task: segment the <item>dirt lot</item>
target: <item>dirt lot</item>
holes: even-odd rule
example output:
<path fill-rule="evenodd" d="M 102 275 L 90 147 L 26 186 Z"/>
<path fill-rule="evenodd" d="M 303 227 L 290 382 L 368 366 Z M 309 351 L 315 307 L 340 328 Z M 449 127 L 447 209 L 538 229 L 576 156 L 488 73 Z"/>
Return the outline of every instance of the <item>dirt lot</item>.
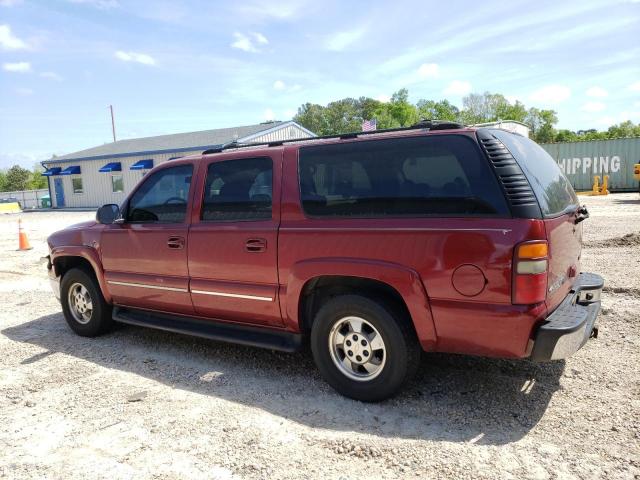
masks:
<path fill-rule="evenodd" d="M 45 237 L 55 229 L 92 217 L 93 213 L 32 213 L 21 215 L 34 250 L 17 253 L 17 215 L 0 216 L 0 478 L 342 478 L 365 479 L 392 478 L 640 478 L 640 200 L 637 193 L 583 198 L 593 215 L 586 223 L 583 269 L 601 273 L 607 281 L 599 336 L 566 362 L 538 364 L 448 355 L 425 355 L 417 378 L 399 398 L 369 406 L 337 395 L 322 381 L 307 354 L 281 354 L 126 326 L 98 339 L 79 338 L 68 329 L 48 285 L 44 266 L 37 262 L 46 252 Z"/>

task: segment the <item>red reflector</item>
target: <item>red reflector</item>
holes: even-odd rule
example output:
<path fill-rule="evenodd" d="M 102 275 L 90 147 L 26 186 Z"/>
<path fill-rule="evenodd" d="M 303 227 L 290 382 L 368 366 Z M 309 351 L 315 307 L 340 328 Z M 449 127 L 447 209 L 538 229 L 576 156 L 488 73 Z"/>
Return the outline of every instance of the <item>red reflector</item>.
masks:
<path fill-rule="evenodd" d="M 538 274 L 518 275 L 515 276 L 513 299 L 513 304 L 533 304 L 542 302 L 546 300 L 547 277 L 547 272 Z"/>

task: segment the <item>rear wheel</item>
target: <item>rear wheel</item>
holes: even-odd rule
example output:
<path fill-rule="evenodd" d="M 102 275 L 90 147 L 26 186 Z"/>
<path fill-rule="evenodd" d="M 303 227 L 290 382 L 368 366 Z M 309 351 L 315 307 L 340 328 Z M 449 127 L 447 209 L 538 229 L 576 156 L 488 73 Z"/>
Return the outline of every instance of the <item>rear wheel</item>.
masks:
<path fill-rule="evenodd" d="M 63 277 L 61 283 L 61 302 L 64 316 L 68 324 L 75 333 L 82 336 L 92 337 L 107 332 L 113 324 L 111 307 L 104 299 L 94 276 L 81 269 L 70 269 Z"/>
<path fill-rule="evenodd" d="M 400 309 L 359 295 L 342 295 L 330 299 L 318 312 L 313 323 L 311 337 L 311 346 L 316 365 L 327 382 L 341 394 L 362 401 L 380 401 L 393 395 L 415 374 L 420 356 L 420 348 L 412 328 Z"/>

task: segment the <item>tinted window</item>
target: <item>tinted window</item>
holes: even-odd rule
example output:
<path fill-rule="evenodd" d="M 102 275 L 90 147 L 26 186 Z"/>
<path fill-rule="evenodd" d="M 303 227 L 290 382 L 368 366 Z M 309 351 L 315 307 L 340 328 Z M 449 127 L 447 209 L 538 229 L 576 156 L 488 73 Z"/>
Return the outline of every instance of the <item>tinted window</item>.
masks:
<path fill-rule="evenodd" d="M 570 183 L 551 156 L 545 150 L 530 139 L 501 130 L 492 130 L 491 133 L 504 143 L 519 164 L 530 183 L 544 216 L 555 216 L 573 207 L 578 205 L 578 199 Z"/>
<path fill-rule="evenodd" d="M 193 167 L 189 165 L 182 165 L 177 167 L 167 168 L 159 171 L 146 178 L 132 197 L 129 203 L 127 220 L 132 222 L 161 223 L 181 223 L 185 221 L 188 199 Z"/>
<path fill-rule="evenodd" d="M 272 159 L 263 157 L 222 161 L 209 164 L 205 186 L 203 208 L 201 218 L 206 221 L 242 221 L 272 219 Z"/>
<path fill-rule="evenodd" d="M 379 140 L 307 147 L 300 149 L 299 172 L 303 211 L 312 216 L 376 217 L 385 216 L 434 216 L 487 215 L 507 215 L 508 210 L 495 176 L 473 140 L 463 136 L 434 136 Z"/>

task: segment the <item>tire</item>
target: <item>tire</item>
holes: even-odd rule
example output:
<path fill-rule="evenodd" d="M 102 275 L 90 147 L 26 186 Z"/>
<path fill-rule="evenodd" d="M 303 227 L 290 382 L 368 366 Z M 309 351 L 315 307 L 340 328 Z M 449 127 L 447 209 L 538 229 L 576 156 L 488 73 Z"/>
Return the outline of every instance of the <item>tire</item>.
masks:
<path fill-rule="evenodd" d="M 377 402 L 393 396 L 412 378 L 418 367 L 421 351 L 413 328 L 401 309 L 358 295 L 342 295 L 331 298 L 318 311 L 313 321 L 311 335 L 311 348 L 316 365 L 324 379 L 336 390 L 343 395 L 363 402 Z M 364 320 L 358 333 L 357 328 L 360 320 Z M 378 335 L 382 341 L 382 347 L 377 339 Z"/>
<path fill-rule="evenodd" d="M 64 316 L 69 326 L 76 334 L 86 337 L 93 337 L 98 336 L 109 331 L 113 325 L 112 314 L 112 307 L 105 301 L 94 275 L 83 269 L 74 268 L 65 273 L 61 282 L 61 303 Z M 78 293 L 83 297 L 78 301 Z"/>

